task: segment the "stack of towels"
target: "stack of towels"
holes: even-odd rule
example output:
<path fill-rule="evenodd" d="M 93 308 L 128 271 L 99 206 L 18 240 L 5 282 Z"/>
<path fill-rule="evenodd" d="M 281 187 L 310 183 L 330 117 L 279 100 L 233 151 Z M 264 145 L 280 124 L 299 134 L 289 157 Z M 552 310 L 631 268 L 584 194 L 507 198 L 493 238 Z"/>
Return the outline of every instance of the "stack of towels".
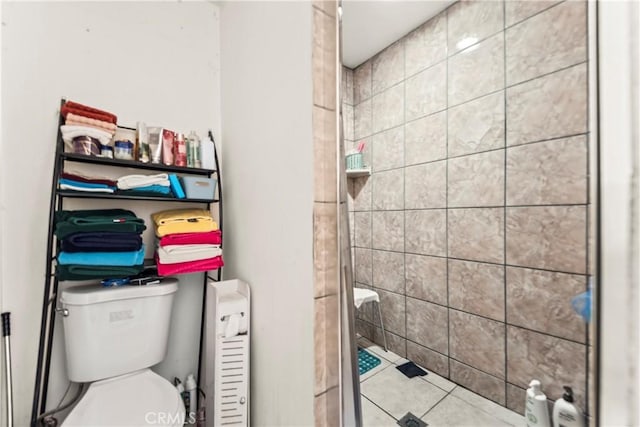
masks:
<path fill-rule="evenodd" d="M 114 193 L 117 187 L 117 182 L 106 178 L 91 177 L 85 176 L 76 172 L 63 172 L 59 181 L 60 189 L 65 190 L 70 190 L 86 192 L 91 192 Z"/>
<path fill-rule="evenodd" d="M 58 211 L 55 215 L 55 234 L 60 244 L 57 259 L 56 275 L 61 280 L 80 280 L 114 278 L 119 278 L 137 275 L 143 271 L 145 248 L 142 242 L 141 234 L 146 228 L 143 220 L 139 218 L 131 211 L 120 209 L 110 209 L 106 210 L 92 210 Z"/>
<path fill-rule="evenodd" d="M 159 276 L 200 272 L 218 269 L 224 265 L 221 246 L 222 240 L 221 232 L 209 211 L 202 209 L 180 209 L 160 212 L 153 214 L 152 219 L 156 227 L 157 245 L 155 257 Z"/>
<path fill-rule="evenodd" d="M 61 126 L 61 131 L 64 141 L 68 148 L 68 151 L 73 151 L 73 140 L 78 137 L 85 136 L 91 137 L 102 145 L 108 145 L 113 137 L 117 127 L 117 117 L 112 113 L 87 106 L 72 101 L 68 101 L 61 107 L 61 113 L 65 120 L 65 125 Z"/>
<path fill-rule="evenodd" d="M 121 177 L 117 180 L 117 187 L 120 193 L 130 193 L 139 195 L 164 196 L 169 196 L 171 192 L 169 177 L 167 173 L 161 173 L 154 175 L 128 175 Z"/>

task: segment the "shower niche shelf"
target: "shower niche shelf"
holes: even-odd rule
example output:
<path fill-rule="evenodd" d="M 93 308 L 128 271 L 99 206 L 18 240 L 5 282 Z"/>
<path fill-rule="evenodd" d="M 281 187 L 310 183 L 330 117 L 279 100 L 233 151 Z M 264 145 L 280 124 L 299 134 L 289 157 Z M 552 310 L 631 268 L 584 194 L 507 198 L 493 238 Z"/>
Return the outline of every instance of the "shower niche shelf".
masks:
<path fill-rule="evenodd" d="M 371 168 L 363 168 L 361 169 L 347 169 L 346 172 L 348 178 L 355 178 L 359 177 L 370 176 L 371 174 Z"/>

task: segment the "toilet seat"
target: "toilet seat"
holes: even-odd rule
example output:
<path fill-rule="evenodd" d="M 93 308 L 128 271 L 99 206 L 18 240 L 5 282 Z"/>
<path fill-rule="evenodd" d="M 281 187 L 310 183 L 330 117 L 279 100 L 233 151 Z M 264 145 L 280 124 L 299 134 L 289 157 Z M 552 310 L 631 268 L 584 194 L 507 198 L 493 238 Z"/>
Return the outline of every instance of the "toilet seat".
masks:
<path fill-rule="evenodd" d="M 83 426 L 125 427 L 154 426 L 177 427 L 184 425 L 185 417 L 185 409 L 181 398 L 177 390 L 170 382 L 148 369 L 143 370 L 132 373 L 94 382 L 90 384 L 87 391 L 63 422 L 61 427 Z"/>

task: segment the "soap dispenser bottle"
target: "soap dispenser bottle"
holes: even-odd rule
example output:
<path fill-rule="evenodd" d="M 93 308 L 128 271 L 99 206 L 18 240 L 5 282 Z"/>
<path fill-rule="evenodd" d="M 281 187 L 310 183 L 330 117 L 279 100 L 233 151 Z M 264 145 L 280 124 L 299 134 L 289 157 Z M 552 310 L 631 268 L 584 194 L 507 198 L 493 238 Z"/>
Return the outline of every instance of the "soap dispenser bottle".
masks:
<path fill-rule="evenodd" d="M 564 386 L 565 392 L 562 397 L 555 402 L 553 409 L 553 427 L 583 427 L 582 416 L 574 404 L 573 405 L 574 400 L 572 388 L 568 386 Z"/>
<path fill-rule="evenodd" d="M 530 382 L 529 387 L 526 392 L 525 411 L 525 416 L 527 427 L 551 427 L 547 403 L 547 397 L 541 390 L 541 386 L 540 381 L 534 379 Z"/>

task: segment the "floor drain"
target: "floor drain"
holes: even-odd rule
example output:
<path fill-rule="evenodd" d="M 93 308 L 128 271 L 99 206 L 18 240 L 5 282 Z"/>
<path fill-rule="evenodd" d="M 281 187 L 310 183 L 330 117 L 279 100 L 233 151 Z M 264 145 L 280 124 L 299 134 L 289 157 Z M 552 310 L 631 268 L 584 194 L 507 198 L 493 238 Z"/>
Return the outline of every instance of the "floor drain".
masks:
<path fill-rule="evenodd" d="M 425 427 L 429 424 L 427 424 L 411 413 L 409 412 L 397 422 L 397 424 L 403 427 Z"/>

